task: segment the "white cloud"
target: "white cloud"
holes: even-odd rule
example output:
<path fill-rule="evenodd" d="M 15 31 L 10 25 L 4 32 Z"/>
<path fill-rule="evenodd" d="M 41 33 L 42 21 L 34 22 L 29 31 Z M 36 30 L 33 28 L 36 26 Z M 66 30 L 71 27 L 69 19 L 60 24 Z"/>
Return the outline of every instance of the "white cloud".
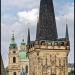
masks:
<path fill-rule="evenodd" d="M 2 52 L 1 52 L 5 66 L 5 68 L 8 64 L 8 59 L 7 61 L 8 57 L 8 55 L 9 45 L 11 40 L 11 36 L 13 29 L 15 32 L 16 41 L 19 47 L 19 45 L 20 45 L 22 37 L 24 34 L 25 42 L 27 41 L 27 31 L 28 27 L 32 30 L 31 33 L 31 35 L 34 35 L 30 38 L 33 40 L 34 40 L 35 34 L 36 32 L 33 33 L 33 32 L 36 28 L 37 20 L 38 9 L 36 8 L 34 9 L 33 9 L 29 11 L 18 12 L 16 15 L 16 21 L 12 22 L 12 24 L 8 23 L 10 22 L 7 23 L 3 21 L 2 20 L 1 29 L 1 48 Z M 9 18 L 10 20 L 10 17 Z"/>
<path fill-rule="evenodd" d="M 36 22 L 38 14 L 38 9 L 31 9 L 33 10 L 20 12 L 18 13 L 19 21 L 25 21 L 23 20 L 31 22 Z"/>

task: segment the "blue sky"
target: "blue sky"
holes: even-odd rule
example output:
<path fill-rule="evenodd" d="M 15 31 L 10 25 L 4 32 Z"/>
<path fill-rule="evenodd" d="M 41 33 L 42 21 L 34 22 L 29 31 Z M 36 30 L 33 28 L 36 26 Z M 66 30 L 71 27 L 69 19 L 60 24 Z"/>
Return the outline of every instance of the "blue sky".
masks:
<path fill-rule="evenodd" d="M 39 15 L 39 10 L 40 0 L 35 1 L 37 0 L 2 0 L 1 3 L 1 20 L 2 18 L 1 22 L 2 20 L 1 25 L 1 45 L 2 49 L 1 47 L 2 52 L 0 53 L 2 53 L 2 57 L 4 62 L 5 68 L 8 64 L 8 53 L 10 41 L 12 32 L 14 29 L 15 33 L 16 41 L 18 45 L 19 46 L 21 42 L 22 38 L 22 37 L 24 34 L 25 42 L 27 41 L 27 30 L 29 26 L 31 33 L 31 40 L 35 40 L 36 32 L 36 25 L 38 20 L 37 19 L 38 13 Z M 55 13 L 56 18 L 56 22 L 58 31 L 58 34 L 60 38 L 65 37 L 66 18 L 67 16 L 67 21 L 69 32 L 69 36 L 71 45 L 70 49 L 71 47 L 70 51 L 68 60 L 70 62 L 68 63 L 73 63 L 74 59 L 73 55 L 74 53 L 74 9 L 73 11 L 74 7 L 74 0 L 53 0 Z"/>

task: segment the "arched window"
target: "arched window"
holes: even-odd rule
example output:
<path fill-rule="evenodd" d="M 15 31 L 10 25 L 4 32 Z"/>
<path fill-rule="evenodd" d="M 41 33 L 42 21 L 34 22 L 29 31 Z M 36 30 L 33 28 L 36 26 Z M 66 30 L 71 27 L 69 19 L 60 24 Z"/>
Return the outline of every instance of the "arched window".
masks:
<path fill-rule="evenodd" d="M 13 57 L 13 63 L 16 63 L 16 57 Z"/>
<path fill-rule="evenodd" d="M 13 72 L 13 75 L 16 75 L 16 72 Z"/>
<path fill-rule="evenodd" d="M 26 66 L 26 73 L 28 73 L 28 66 Z"/>

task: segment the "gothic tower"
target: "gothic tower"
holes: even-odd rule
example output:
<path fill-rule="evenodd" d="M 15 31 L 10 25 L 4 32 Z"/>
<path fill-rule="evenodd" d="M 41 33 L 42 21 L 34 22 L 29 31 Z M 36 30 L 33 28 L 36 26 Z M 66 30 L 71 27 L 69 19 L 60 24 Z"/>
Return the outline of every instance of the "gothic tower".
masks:
<path fill-rule="evenodd" d="M 69 37 L 68 32 L 68 28 L 66 24 L 66 34 L 65 38 L 58 38 L 56 24 L 55 17 L 54 13 L 53 0 L 41 0 L 40 5 L 39 21 L 38 21 L 37 25 L 37 29 L 36 40 L 33 42 L 30 41 L 30 45 L 29 43 L 27 47 L 28 49 L 29 65 L 29 74 L 32 75 L 68 75 L 68 55 L 70 48 Z"/>
<path fill-rule="evenodd" d="M 26 44 L 24 40 L 24 39 L 23 37 L 20 47 L 18 55 L 19 53 L 19 62 L 20 68 L 21 70 L 20 75 L 29 75 L 29 60 L 27 55 Z"/>
<path fill-rule="evenodd" d="M 39 20 L 37 28 L 37 32 L 36 37 L 37 35 L 39 36 L 35 38 L 37 39 L 35 40 L 56 40 L 58 38 L 57 33 L 57 31 L 56 24 L 54 11 L 53 2 L 52 0 L 41 0 L 40 5 L 39 19 Z"/>

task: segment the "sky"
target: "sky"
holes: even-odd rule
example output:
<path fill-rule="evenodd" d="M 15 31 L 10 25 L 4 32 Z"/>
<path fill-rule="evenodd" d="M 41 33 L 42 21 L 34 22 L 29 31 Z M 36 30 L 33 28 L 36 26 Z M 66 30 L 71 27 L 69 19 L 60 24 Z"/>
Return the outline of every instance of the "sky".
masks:
<path fill-rule="evenodd" d="M 8 62 L 8 56 L 9 46 L 11 41 L 11 37 L 13 32 L 11 31 L 14 31 L 16 42 L 18 46 L 19 47 L 23 37 L 23 35 L 26 43 L 27 41 L 27 32 L 28 28 L 30 28 L 30 32 L 31 40 L 35 40 L 36 34 L 36 29 L 38 18 L 36 17 L 40 14 L 39 13 L 40 0 L 1 0 L 1 52 L 5 68 L 6 66 L 7 68 Z M 69 36 L 70 42 L 70 50 L 68 58 L 68 62 L 71 63 L 75 62 L 74 61 L 74 1 L 72 0 L 53 0 L 55 14 L 57 29 L 58 33 L 58 37 L 61 38 L 65 37 L 66 29 L 66 22 L 68 25 Z M 66 20 L 66 16 L 67 18 L 67 23 Z"/>

